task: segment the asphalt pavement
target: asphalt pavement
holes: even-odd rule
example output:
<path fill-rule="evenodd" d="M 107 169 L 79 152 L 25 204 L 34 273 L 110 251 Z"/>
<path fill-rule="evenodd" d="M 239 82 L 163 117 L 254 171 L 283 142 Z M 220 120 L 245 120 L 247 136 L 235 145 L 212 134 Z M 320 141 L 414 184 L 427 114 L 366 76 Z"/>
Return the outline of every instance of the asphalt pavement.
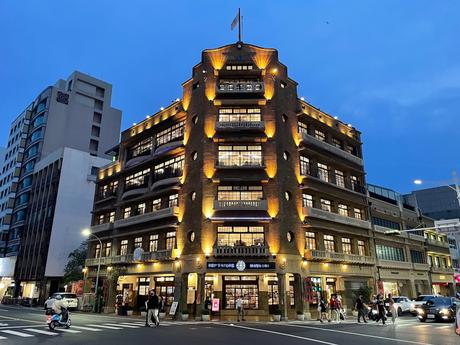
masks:
<path fill-rule="evenodd" d="M 73 312 L 71 329 L 59 329 L 50 332 L 46 324 L 46 317 L 42 309 L 0 305 L 0 345 L 58 344 L 99 345 L 169 344 L 206 345 L 226 344 L 253 345 L 292 345 L 299 344 L 316 345 L 320 344 L 333 345 L 455 345 L 460 344 L 460 337 L 455 335 L 453 323 L 420 323 L 415 317 L 409 316 L 398 318 L 396 324 L 383 325 L 372 322 L 361 324 L 350 318 L 343 322 L 322 324 L 316 321 L 260 322 L 175 321 L 169 320 L 162 321 L 159 327 L 144 327 L 144 320 L 138 317 L 123 317 Z"/>

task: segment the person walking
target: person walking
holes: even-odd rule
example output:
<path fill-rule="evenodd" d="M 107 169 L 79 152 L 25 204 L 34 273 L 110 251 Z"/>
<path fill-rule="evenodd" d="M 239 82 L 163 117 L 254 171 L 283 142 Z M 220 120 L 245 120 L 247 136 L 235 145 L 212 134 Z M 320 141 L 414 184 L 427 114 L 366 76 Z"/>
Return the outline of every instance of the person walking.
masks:
<path fill-rule="evenodd" d="M 238 297 L 235 303 L 235 306 L 237 310 L 237 321 L 240 322 L 240 318 L 243 321 L 245 321 L 244 317 L 244 313 L 243 300 L 242 301 L 241 297 Z"/>
<path fill-rule="evenodd" d="M 382 324 L 385 325 L 386 316 L 385 315 L 385 309 L 384 302 L 381 295 L 379 293 L 377 296 L 376 303 L 378 314 L 376 318 L 376 320 L 377 324 L 380 320 L 382 320 Z"/>
<path fill-rule="evenodd" d="M 147 306 L 148 310 L 147 315 L 148 324 L 150 327 L 153 326 L 152 321 L 157 326 L 159 326 L 158 316 L 159 300 L 157 295 L 156 294 L 155 290 L 152 289 L 151 293 L 147 302 Z"/>
<path fill-rule="evenodd" d="M 394 324 L 396 320 L 397 316 L 397 311 L 395 307 L 395 302 L 393 298 L 391 293 L 389 293 L 388 296 L 387 300 L 385 301 L 385 305 L 389 304 L 388 305 L 389 311 L 391 314 L 392 323 Z"/>
<path fill-rule="evenodd" d="M 332 294 L 331 297 L 329 304 L 331 312 L 331 320 L 338 322 L 340 321 L 340 315 L 339 302 L 336 294 Z"/>
<path fill-rule="evenodd" d="M 319 303 L 319 308 L 320 316 L 319 320 L 322 324 L 326 319 L 329 322 L 331 322 L 327 315 L 327 302 L 325 298 L 323 297 L 321 297 Z"/>
<path fill-rule="evenodd" d="M 362 318 L 364 323 L 367 323 L 365 316 L 365 305 L 363 301 L 363 296 L 361 295 L 359 295 L 356 301 L 355 305 L 355 309 L 358 313 L 358 323 L 362 322 L 360 320 L 362 316 Z"/>

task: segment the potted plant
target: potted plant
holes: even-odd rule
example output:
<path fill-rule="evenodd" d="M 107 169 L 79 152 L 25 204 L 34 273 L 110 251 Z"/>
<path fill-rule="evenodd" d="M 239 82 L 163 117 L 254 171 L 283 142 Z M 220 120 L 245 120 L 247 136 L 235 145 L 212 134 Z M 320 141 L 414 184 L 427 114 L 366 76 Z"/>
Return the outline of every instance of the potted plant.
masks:
<path fill-rule="evenodd" d="M 273 317 L 273 321 L 277 322 L 281 321 L 281 314 L 282 314 L 280 309 L 276 309 L 274 312 Z"/>
<path fill-rule="evenodd" d="M 305 317 L 304 313 L 302 312 L 304 311 L 297 311 L 297 320 L 302 321 L 304 321 Z"/>
<path fill-rule="evenodd" d="M 187 309 L 183 309 L 181 313 L 181 320 L 183 321 L 187 321 L 189 317 L 188 311 Z"/>
<path fill-rule="evenodd" d="M 202 321 L 209 321 L 210 319 L 210 313 L 209 309 L 203 309 L 202 312 Z"/>

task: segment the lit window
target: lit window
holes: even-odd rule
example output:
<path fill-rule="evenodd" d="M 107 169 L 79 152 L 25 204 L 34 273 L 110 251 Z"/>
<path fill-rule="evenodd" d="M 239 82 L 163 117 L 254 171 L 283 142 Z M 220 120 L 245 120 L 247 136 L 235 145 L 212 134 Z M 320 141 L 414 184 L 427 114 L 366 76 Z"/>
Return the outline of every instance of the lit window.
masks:
<path fill-rule="evenodd" d="M 352 254 L 352 250 L 351 239 L 349 238 L 342 238 L 342 247 L 343 253 L 348 254 Z"/>
<path fill-rule="evenodd" d="M 306 231 L 305 234 L 305 249 L 311 250 L 315 250 L 316 248 L 316 235 L 314 232 L 310 232 Z"/>
<path fill-rule="evenodd" d="M 358 247 L 358 254 L 361 256 L 365 256 L 366 254 L 365 242 L 361 240 L 359 240 L 357 241 Z"/>
<path fill-rule="evenodd" d="M 329 170 L 327 165 L 320 163 L 318 163 L 318 177 L 322 180 L 326 182 L 329 182 Z"/>
<path fill-rule="evenodd" d="M 169 207 L 177 207 L 178 205 L 178 194 L 173 194 L 169 196 L 168 203 Z"/>
<path fill-rule="evenodd" d="M 324 235 L 324 243 L 325 251 L 331 252 L 335 252 L 335 241 L 334 236 L 330 235 Z"/>
<path fill-rule="evenodd" d="M 152 211 L 157 211 L 161 209 L 161 199 L 154 199 L 152 202 Z"/>
<path fill-rule="evenodd" d="M 152 234 L 154 235 L 150 235 L 149 242 L 149 251 L 152 252 L 157 251 L 158 249 L 158 243 L 159 235 L 157 234 Z"/>
<path fill-rule="evenodd" d="M 220 200 L 263 200 L 263 191 L 262 186 L 240 186 L 234 185 L 232 186 L 218 186 L 218 192 L 217 199 Z"/>
<path fill-rule="evenodd" d="M 128 253 L 128 240 L 122 240 L 120 243 L 120 255 L 127 255 Z"/>
<path fill-rule="evenodd" d="M 107 242 L 103 244 L 103 250 L 102 255 L 106 257 L 110 256 L 111 250 L 111 242 Z"/>
<path fill-rule="evenodd" d="M 167 250 L 171 250 L 175 248 L 176 242 L 176 232 L 174 231 L 170 232 L 167 232 L 166 237 L 166 248 Z"/>
<path fill-rule="evenodd" d="M 174 139 L 181 138 L 184 134 L 184 126 L 185 122 L 183 121 L 182 121 L 156 134 L 156 142 L 157 146 L 159 146 L 167 143 L 174 140 Z"/>
<path fill-rule="evenodd" d="M 307 124 L 302 122 L 298 122 L 298 129 L 299 133 L 308 134 L 308 126 Z"/>
<path fill-rule="evenodd" d="M 166 178 L 174 177 L 178 177 L 182 175 L 183 168 L 184 162 L 184 157 L 185 156 L 181 155 L 156 165 L 155 164 L 154 171 L 154 181 Z"/>
<path fill-rule="evenodd" d="M 219 108 L 219 114 L 218 121 L 221 122 L 261 122 L 261 108 Z"/>
<path fill-rule="evenodd" d="M 123 211 L 123 218 L 125 219 L 130 217 L 131 215 L 131 207 L 125 207 Z"/>
<path fill-rule="evenodd" d="M 142 237 L 136 237 L 134 241 L 134 248 L 142 248 L 142 241 L 143 243 L 142 239 L 143 241 Z"/>
<path fill-rule="evenodd" d="M 113 223 L 115 220 L 115 211 L 111 211 L 109 214 L 109 222 Z"/>
<path fill-rule="evenodd" d="M 220 145 L 218 149 L 218 165 L 225 166 L 263 166 L 262 157 L 262 149 L 261 145 Z"/>
<path fill-rule="evenodd" d="M 362 216 L 362 210 L 357 208 L 354 208 L 354 216 L 356 219 L 360 219 L 364 218 Z"/>
<path fill-rule="evenodd" d="M 217 242 L 218 246 L 262 246 L 265 244 L 264 231 L 264 226 L 218 226 L 217 231 Z"/>
<path fill-rule="evenodd" d="M 302 206 L 305 207 L 313 207 L 313 196 L 308 194 L 303 194 L 302 197 Z"/>
<path fill-rule="evenodd" d="M 343 171 L 337 170 L 335 170 L 335 177 L 336 185 L 341 187 L 344 188 L 345 186 L 345 182 L 344 175 Z"/>
<path fill-rule="evenodd" d="M 319 130 L 315 130 L 315 138 L 322 141 L 326 141 L 326 137 L 325 133 Z"/>
<path fill-rule="evenodd" d="M 324 199 L 321 198 L 321 209 L 325 211 L 332 212 L 332 204 L 330 200 Z"/>
<path fill-rule="evenodd" d="M 339 139 L 335 138 L 332 138 L 332 144 L 336 147 L 342 149 L 342 143 Z"/>
<path fill-rule="evenodd" d="M 348 206 L 343 204 L 338 204 L 338 214 L 344 216 L 348 216 Z"/>
<path fill-rule="evenodd" d="M 309 158 L 304 156 L 300 156 L 300 171 L 301 175 L 305 176 L 310 175 L 310 162 Z"/>

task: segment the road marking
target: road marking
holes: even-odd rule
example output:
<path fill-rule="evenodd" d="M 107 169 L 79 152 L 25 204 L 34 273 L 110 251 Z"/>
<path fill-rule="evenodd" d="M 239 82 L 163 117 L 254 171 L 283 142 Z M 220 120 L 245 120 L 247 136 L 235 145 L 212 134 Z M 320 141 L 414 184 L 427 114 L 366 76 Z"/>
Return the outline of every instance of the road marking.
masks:
<path fill-rule="evenodd" d="M 299 339 L 306 340 L 323 344 L 330 345 L 337 345 L 339 344 L 324 341 L 306 337 L 299 336 L 291 334 L 274 331 L 269 330 L 250 327 L 231 324 L 222 324 L 223 326 L 240 328 L 243 329 L 251 330 L 261 332 L 273 334 Z"/>
<path fill-rule="evenodd" d="M 110 329 L 119 330 L 124 328 L 111 326 L 103 325 L 99 325 L 96 327 Z"/>
<path fill-rule="evenodd" d="M 422 328 L 431 327 L 431 325 L 423 324 L 418 324 L 420 325 L 416 325 L 413 327 Z"/>
<path fill-rule="evenodd" d="M 79 326 L 72 326 L 73 328 L 85 330 L 97 332 L 99 331 L 103 331 L 100 329 L 87 327 Z"/>
<path fill-rule="evenodd" d="M 114 327 L 120 326 L 118 327 L 133 328 L 141 328 L 138 326 L 136 326 L 128 324 L 120 324 L 122 323 L 114 324 L 107 323 L 104 325 L 112 326 L 116 326 Z"/>
<path fill-rule="evenodd" d="M 50 336 L 55 336 L 59 334 L 57 333 L 55 333 L 48 331 L 38 329 L 28 328 L 23 330 L 31 332 L 33 332 L 41 334 L 49 335 Z"/>
<path fill-rule="evenodd" d="M 29 334 L 15 331 L 11 330 L 2 330 L 1 332 L 14 335 L 21 337 L 34 337 L 34 335 Z"/>
<path fill-rule="evenodd" d="M 81 331 L 73 330 L 71 329 L 57 328 L 54 330 L 67 333 L 73 333 L 73 334 L 77 333 L 81 333 Z"/>
<path fill-rule="evenodd" d="M 0 318 L 5 319 L 19 321 L 35 323 L 38 323 L 43 324 L 43 321 L 37 321 L 21 319 L 17 318 L 4 316 L 0 316 Z"/>
<path fill-rule="evenodd" d="M 332 332 L 346 334 L 366 337 L 392 341 L 399 342 L 414 344 L 421 345 L 434 345 L 434 344 L 418 342 L 419 341 L 413 341 L 398 339 L 367 334 L 357 333 L 332 329 L 328 329 L 317 327 L 307 326 L 287 325 L 289 327 L 297 327 L 301 328 L 314 329 L 328 332 Z"/>

